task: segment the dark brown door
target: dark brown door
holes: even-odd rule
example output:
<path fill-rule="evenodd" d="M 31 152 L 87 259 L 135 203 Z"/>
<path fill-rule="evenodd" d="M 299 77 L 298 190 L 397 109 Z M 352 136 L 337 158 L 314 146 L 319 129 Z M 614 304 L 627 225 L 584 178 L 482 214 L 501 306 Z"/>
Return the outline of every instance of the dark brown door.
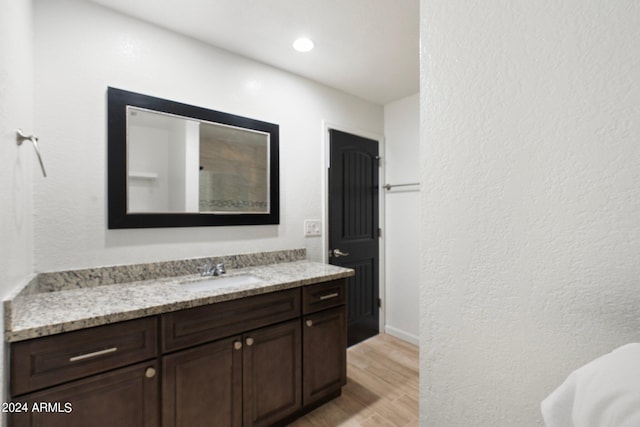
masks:
<path fill-rule="evenodd" d="M 18 398 L 14 398 L 12 402 L 20 402 L 27 405 L 27 411 L 22 413 L 12 413 L 11 418 L 11 427 L 114 427 L 159 427 L 159 396 L 158 367 L 155 360 L 119 369 L 48 389 L 44 391 L 30 394 Z"/>
<path fill-rule="evenodd" d="M 163 357 L 163 427 L 207 427 L 215 425 L 238 427 L 242 425 L 242 338 L 238 336 L 182 351 Z"/>
<path fill-rule="evenodd" d="M 349 279 L 347 287 L 348 345 L 352 345 L 377 334 L 379 330 L 379 217 L 378 211 L 379 171 L 378 142 L 373 140 L 335 130 L 330 130 L 329 208 L 329 263 L 354 269 L 356 274 Z"/>
<path fill-rule="evenodd" d="M 300 409 L 302 405 L 301 386 L 301 328 L 299 318 L 278 325 L 256 330 L 244 335 L 243 360 L 243 380 L 244 426 L 269 426 Z"/>
<path fill-rule="evenodd" d="M 346 382 L 346 333 L 345 308 L 343 306 L 327 310 L 303 316 L 303 401 L 305 406 L 310 404 L 339 390 Z"/>

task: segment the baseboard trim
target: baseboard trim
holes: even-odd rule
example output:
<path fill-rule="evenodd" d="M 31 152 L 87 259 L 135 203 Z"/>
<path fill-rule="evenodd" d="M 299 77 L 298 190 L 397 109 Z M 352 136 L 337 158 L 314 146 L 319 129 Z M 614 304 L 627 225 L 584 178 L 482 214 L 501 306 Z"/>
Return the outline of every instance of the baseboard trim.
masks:
<path fill-rule="evenodd" d="M 385 332 L 388 334 L 400 339 L 408 342 L 417 346 L 419 345 L 419 337 L 388 325 L 385 325 Z"/>

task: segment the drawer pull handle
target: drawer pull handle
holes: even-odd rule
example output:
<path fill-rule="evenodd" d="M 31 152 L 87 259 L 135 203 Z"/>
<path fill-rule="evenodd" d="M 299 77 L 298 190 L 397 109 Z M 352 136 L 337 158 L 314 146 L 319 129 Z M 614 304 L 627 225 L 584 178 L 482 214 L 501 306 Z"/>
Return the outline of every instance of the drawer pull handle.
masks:
<path fill-rule="evenodd" d="M 234 349 L 236 350 L 240 350 L 242 347 L 242 342 L 240 341 L 234 341 L 233 346 L 234 344 Z"/>
<path fill-rule="evenodd" d="M 324 300 L 334 298 L 339 296 L 339 293 L 330 293 L 332 294 L 328 294 L 320 296 L 319 300 Z"/>
<path fill-rule="evenodd" d="M 118 351 L 117 347 L 113 347 L 97 351 L 90 353 L 83 354 L 76 356 L 71 357 L 69 358 L 69 362 L 75 362 L 84 360 L 104 355 L 112 353 Z"/>
<path fill-rule="evenodd" d="M 312 327 L 313 325 L 313 321 L 311 319 L 307 319 L 309 320 L 305 320 L 307 321 L 305 322 L 307 327 Z"/>
<path fill-rule="evenodd" d="M 247 347 L 248 346 L 252 346 L 254 343 L 254 339 L 250 337 L 249 336 L 246 340 Z"/>
<path fill-rule="evenodd" d="M 152 367 L 148 367 L 145 372 L 145 376 L 148 378 L 153 378 L 156 374 L 156 370 Z"/>

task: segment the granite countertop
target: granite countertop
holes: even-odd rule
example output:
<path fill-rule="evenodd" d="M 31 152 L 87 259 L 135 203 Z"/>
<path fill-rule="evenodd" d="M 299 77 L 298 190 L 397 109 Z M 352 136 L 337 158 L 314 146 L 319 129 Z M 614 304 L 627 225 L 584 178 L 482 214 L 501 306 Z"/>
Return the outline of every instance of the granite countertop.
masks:
<path fill-rule="evenodd" d="M 298 287 L 315 283 L 353 276 L 353 270 L 310 261 L 289 262 L 232 269 L 228 269 L 223 278 L 241 275 L 250 275 L 262 280 L 258 283 L 220 287 L 199 291 L 185 289 L 183 282 L 213 278 L 192 275 L 98 286 L 81 287 L 67 290 L 19 295 L 5 303 L 5 339 L 10 342 L 18 341 L 153 315 L 270 292 Z"/>

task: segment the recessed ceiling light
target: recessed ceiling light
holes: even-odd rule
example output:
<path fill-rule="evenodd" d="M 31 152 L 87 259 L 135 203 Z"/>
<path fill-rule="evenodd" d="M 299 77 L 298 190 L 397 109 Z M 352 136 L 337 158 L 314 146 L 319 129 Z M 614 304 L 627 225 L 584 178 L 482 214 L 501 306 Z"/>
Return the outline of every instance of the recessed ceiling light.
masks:
<path fill-rule="evenodd" d="M 296 39 L 293 44 L 293 46 L 296 51 L 303 52 L 307 52 L 313 49 L 314 47 L 314 42 L 308 38 L 304 37 L 303 37 Z"/>

